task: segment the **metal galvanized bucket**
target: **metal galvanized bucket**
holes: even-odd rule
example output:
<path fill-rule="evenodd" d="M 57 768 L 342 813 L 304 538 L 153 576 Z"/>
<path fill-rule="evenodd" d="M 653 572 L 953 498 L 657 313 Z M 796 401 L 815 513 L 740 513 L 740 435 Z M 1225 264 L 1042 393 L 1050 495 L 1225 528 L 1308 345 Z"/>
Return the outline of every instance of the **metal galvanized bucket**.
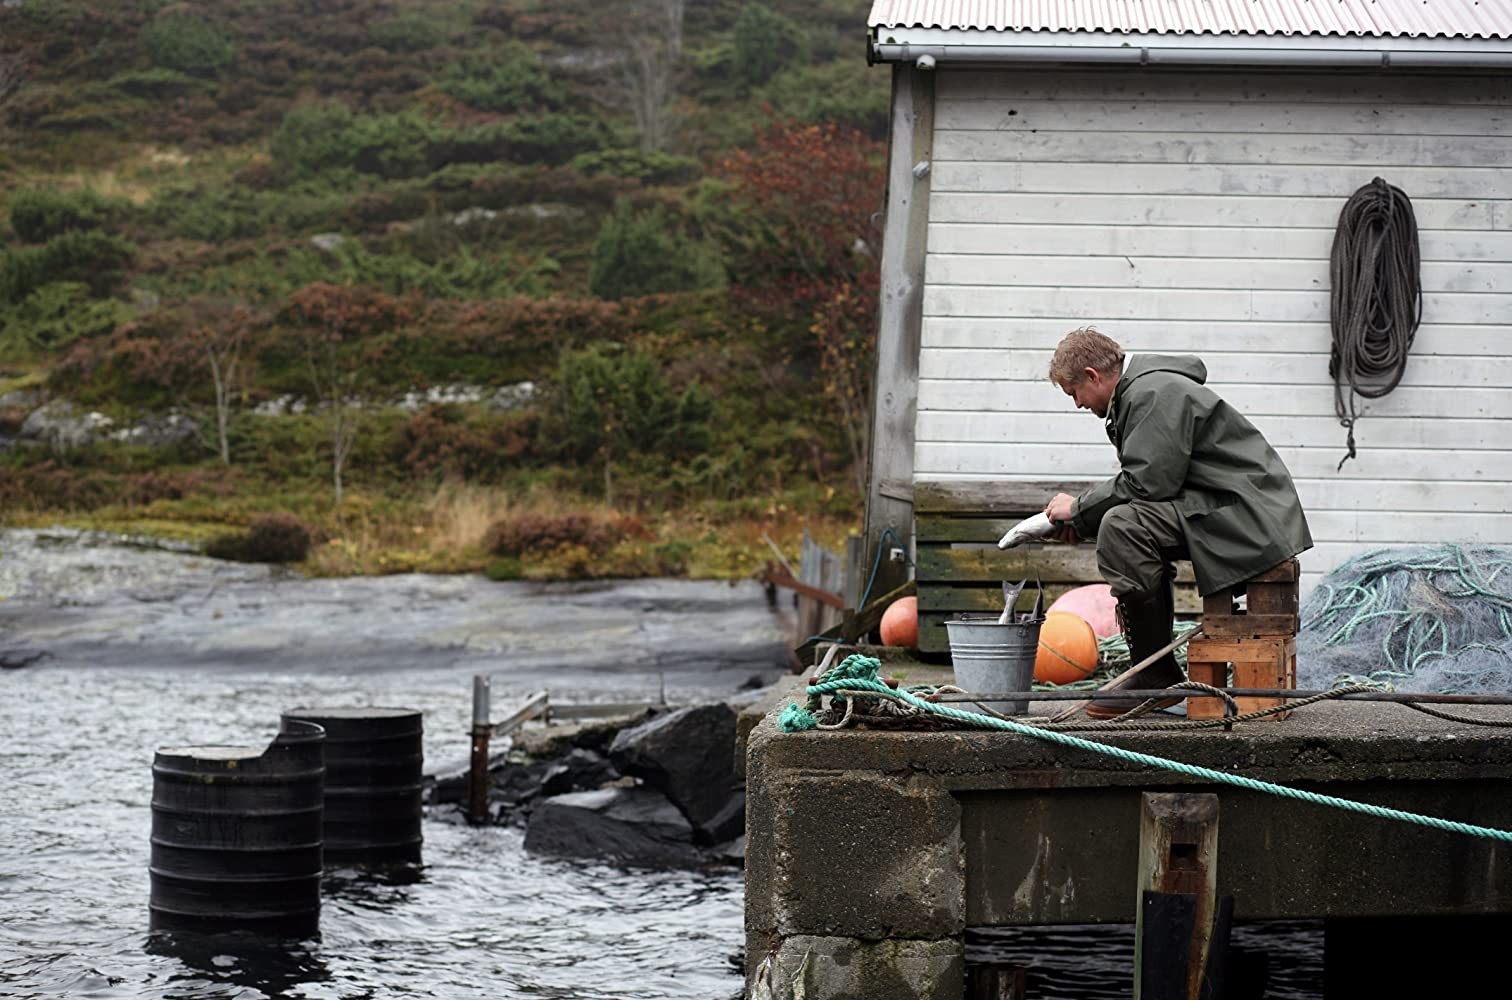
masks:
<path fill-rule="evenodd" d="M 968 692 L 995 693 L 1030 690 L 1043 618 L 1009 623 L 999 623 L 996 618 L 963 619 L 945 621 L 957 686 Z M 1020 700 L 980 702 L 984 706 L 1005 715 L 1021 715 L 1027 712 L 1028 698 Z"/>

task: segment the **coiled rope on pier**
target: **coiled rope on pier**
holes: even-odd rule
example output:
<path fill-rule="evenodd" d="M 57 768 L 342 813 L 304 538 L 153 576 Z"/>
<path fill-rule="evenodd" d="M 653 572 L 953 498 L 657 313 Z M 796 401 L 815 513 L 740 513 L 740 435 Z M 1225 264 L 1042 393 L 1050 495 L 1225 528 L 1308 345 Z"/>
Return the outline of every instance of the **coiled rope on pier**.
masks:
<path fill-rule="evenodd" d="M 1332 349 L 1328 373 L 1335 383 L 1336 415 L 1347 432 L 1347 453 L 1338 466 L 1355 457 L 1354 425 L 1357 419 L 1355 395 L 1372 400 L 1389 394 L 1401 381 L 1422 312 L 1419 245 L 1415 218 L 1410 199 L 1402 190 L 1377 177 L 1350 196 L 1339 216 L 1330 262 Z"/>

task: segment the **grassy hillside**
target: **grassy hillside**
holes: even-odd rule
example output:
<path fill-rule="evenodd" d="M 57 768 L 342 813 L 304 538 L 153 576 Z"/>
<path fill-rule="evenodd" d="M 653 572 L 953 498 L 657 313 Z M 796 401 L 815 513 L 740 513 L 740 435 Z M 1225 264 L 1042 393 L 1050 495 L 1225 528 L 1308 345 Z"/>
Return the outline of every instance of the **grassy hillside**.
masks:
<path fill-rule="evenodd" d="M 864 4 L 699 2 L 259 0 L 25 0 L 0 9 L 0 191 L 0 509 L 11 523 L 69 522 L 219 541 L 217 551 L 247 550 L 224 538 L 271 514 L 288 515 L 313 536 L 312 572 L 490 568 L 495 575 L 742 574 L 766 558 L 765 532 L 792 549 L 804 523 L 830 542 L 857 525 L 873 333 L 887 75 L 861 58 Z"/>

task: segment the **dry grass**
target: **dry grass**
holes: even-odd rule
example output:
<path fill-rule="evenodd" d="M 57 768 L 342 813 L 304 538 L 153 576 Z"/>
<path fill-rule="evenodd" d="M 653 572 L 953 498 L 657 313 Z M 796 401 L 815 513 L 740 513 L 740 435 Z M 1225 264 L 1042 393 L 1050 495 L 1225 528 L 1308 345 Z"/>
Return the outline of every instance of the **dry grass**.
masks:
<path fill-rule="evenodd" d="M 528 509 L 520 497 L 499 489 L 469 485 L 465 483 L 442 483 L 427 505 L 429 520 L 427 541 L 432 550 L 459 551 L 480 548 L 489 527 L 500 520 Z"/>

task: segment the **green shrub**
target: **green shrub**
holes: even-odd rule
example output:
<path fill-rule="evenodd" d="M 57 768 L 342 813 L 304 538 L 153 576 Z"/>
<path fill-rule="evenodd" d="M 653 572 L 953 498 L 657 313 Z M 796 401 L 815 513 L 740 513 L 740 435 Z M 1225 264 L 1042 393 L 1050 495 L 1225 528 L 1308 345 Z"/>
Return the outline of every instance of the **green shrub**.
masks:
<path fill-rule="evenodd" d="M 543 435 L 568 456 L 582 461 L 597 457 L 607 462 L 637 454 L 653 453 L 674 458 L 692 454 L 708 446 L 708 421 L 713 406 L 696 381 L 680 392 L 668 381 L 655 355 L 614 344 L 601 344 L 563 355 L 552 386 L 551 420 L 543 426 Z"/>
<path fill-rule="evenodd" d="M 46 350 L 57 350 L 77 340 L 106 334 L 131 314 L 126 303 L 110 299 L 91 299 L 89 287 L 81 282 L 63 281 L 44 284 L 34 289 L 15 305 L 0 308 L 0 339 L 9 347 L 29 345 Z"/>
<path fill-rule="evenodd" d="M 447 29 L 431 12 L 409 11 L 372 23 L 368 29 L 370 37 L 380 47 L 388 51 L 398 53 L 410 53 L 426 51 L 441 45 L 446 39 Z"/>
<path fill-rule="evenodd" d="M 351 165 L 343 138 L 354 117 L 344 106 L 326 104 L 297 106 L 287 112 L 271 139 L 270 151 L 274 161 L 296 176 L 310 176 L 334 167 Z"/>
<path fill-rule="evenodd" d="M 436 84 L 441 90 L 465 104 L 481 110 L 503 113 L 513 113 L 530 109 L 559 107 L 563 100 L 563 92 L 544 69 L 536 53 L 523 43 L 512 41 L 491 52 L 491 56 L 469 55 L 448 65 Z"/>
<path fill-rule="evenodd" d="M 346 162 L 359 172 L 392 179 L 424 176 L 432 168 L 429 159 L 430 147 L 437 130 L 427 119 L 412 111 L 393 114 L 355 118 L 342 137 Z"/>
<path fill-rule="evenodd" d="M 0 256 L 0 301 L 15 303 L 20 302 L 41 286 L 56 282 L 79 282 L 88 286 L 95 296 L 104 296 L 119 283 L 135 252 L 135 248 L 121 237 L 96 230 L 70 230 L 38 247 L 21 247 Z"/>
<path fill-rule="evenodd" d="M 723 284 L 724 274 L 716 250 L 687 238 L 675 229 L 659 207 L 639 214 L 622 199 L 604 223 L 594 243 L 590 279 L 591 292 L 600 298 L 613 299 L 670 292 L 689 291 L 718 287 Z"/>
<path fill-rule="evenodd" d="M 343 169 L 393 179 L 423 176 L 430 172 L 433 147 L 441 136 L 439 128 L 415 112 L 356 116 L 340 105 L 313 105 L 292 109 L 284 117 L 269 146 L 274 159 L 290 176 L 312 178 Z"/>
<path fill-rule="evenodd" d="M 262 200 L 257 193 L 236 185 L 196 189 L 168 188 L 158 190 L 147 210 L 148 218 L 185 238 L 206 242 L 218 242 L 256 236 L 263 232 L 265 223 Z"/>
<path fill-rule="evenodd" d="M 150 69 L 128 71 L 112 77 L 106 84 L 109 88 L 132 97 L 155 100 L 161 100 L 181 97 L 203 92 L 213 85 L 174 69 L 163 67 L 155 67 Z"/>
<path fill-rule="evenodd" d="M 806 122 L 831 122 L 857 129 L 875 138 L 885 137 L 888 130 L 889 85 L 886 77 L 866 72 L 866 66 L 854 66 L 854 60 L 843 59 L 823 65 L 795 67 L 782 72 L 753 94 L 753 103 L 770 106 L 782 116 L 794 117 Z"/>
<path fill-rule="evenodd" d="M 555 113 L 533 118 L 520 119 L 509 124 L 503 133 L 509 160 L 520 163 L 543 163 L 553 165 L 563 164 L 582 154 L 602 149 L 609 139 L 607 131 L 598 119 L 586 116 Z"/>
<path fill-rule="evenodd" d="M 154 19 L 145 31 L 145 43 L 155 66 L 199 76 L 216 76 L 234 61 L 237 50 L 218 26 L 197 16 L 181 12 L 165 12 Z"/>
<path fill-rule="evenodd" d="M 230 534 L 217 537 L 206 545 L 206 554 L 216 558 L 247 562 L 272 563 L 286 563 L 301 562 L 307 557 L 312 541 L 311 531 L 300 520 L 289 514 L 272 514 L 255 520 L 244 535 Z"/>
<path fill-rule="evenodd" d="M 807 59 L 804 33 L 798 25 L 760 3 L 747 3 L 734 23 L 732 68 L 737 79 L 747 87 L 756 87 L 764 84 L 786 65 L 803 63 Z"/>
<path fill-rule="evenodd" d="M 42 243 L 67 231 L 96 229 L 111 223 L 122 214 L 123 204 L 107 199 L 88 189 L 66 192 L 32 189 L 22 189 L 13 193 L 9 200 L 9 215 L 12 228 L 21 240 L 31 243 Z"/>
<path fill-rule="evenodd" d="M 659 151 L 645 151 L 634 148 L 615 148 L 579 154 L 570 161 L 573 168 L 588 176 L 603 174 L 642 181 L 648 184 L 687 184 L 697 179 L 700 169 L 698 161 L 693 158 Z"/>

